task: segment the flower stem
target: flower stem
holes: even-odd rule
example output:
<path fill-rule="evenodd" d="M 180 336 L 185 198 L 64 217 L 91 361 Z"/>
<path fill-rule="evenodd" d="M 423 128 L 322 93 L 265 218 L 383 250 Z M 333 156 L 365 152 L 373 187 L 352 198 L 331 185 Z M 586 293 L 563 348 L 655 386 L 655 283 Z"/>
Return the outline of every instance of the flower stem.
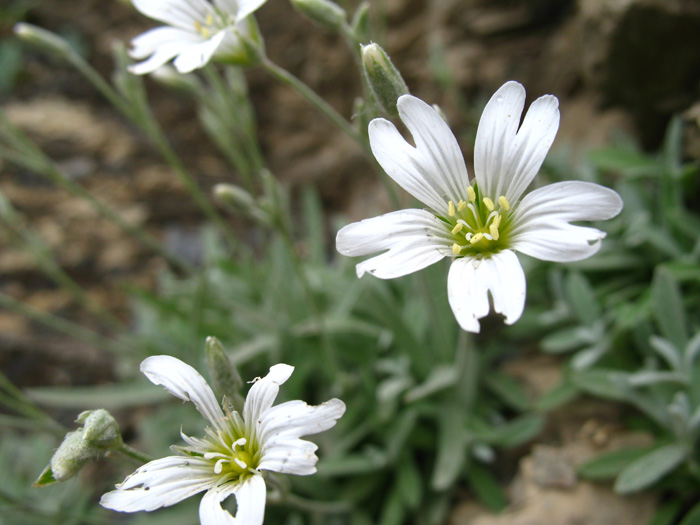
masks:
<path fill-rule="evenodd" d="M 138 462 L 144 464 L 154 460 L 155 458 L 132 447 L 122 441 L 121 444 L 114 449 L 113 450 Z"/>
<path fill-rule="evenodd" d="M 279 81 L 293 88 L 304 98 L 349 137 L 357 143 L 367 155 L 371 158 L 371 151 L 367 142 L 361 134 L 343 117 L 314 91 L 303 82 L 288 71 L 269 60 L 269 58 L 264 57 L 261 62 L 264 69 Z"/>

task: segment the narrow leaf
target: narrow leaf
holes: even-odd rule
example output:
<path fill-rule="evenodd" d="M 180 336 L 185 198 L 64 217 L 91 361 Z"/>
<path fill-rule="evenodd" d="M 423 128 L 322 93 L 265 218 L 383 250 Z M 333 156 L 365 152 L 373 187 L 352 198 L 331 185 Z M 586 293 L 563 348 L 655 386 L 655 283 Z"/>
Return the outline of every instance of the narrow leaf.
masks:
<path fill-rule="evenodd" d="M 614 486 L 616 492 L 623 494 L 639 491 L 644 489 L 652 485 L 667 474 L 679 466 L 685 460 L 687 452 L 686 448 L 679 444 L 675 443 L 663 446 L 649 453 L 638 459 L 625 468 L 618 477 Z"/>

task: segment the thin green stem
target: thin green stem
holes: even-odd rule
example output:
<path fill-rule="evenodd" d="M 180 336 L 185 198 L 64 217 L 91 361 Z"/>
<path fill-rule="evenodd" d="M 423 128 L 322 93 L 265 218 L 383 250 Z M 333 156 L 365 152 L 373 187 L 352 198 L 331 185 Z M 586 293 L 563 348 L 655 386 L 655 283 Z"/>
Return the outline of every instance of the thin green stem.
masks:
<path fill-rule="evenodd" d="M 314 107 L 318 110 L 329 120 L 359 145 L 368 157 L 372 159 L 372 155 L 369 145 L 363 136 L 343 117 L 323 99 L 303 82 L 288 71 L 269 60 L 266 56 L 261 62 L 264 69 L 280 82 L 293 88 Z"/>
<path fill-rule="evenodd" d="M 144 464 L 154 460 L 155 458 L 132 447 L 123 442 L 113 450 L 140 463 Z"/>

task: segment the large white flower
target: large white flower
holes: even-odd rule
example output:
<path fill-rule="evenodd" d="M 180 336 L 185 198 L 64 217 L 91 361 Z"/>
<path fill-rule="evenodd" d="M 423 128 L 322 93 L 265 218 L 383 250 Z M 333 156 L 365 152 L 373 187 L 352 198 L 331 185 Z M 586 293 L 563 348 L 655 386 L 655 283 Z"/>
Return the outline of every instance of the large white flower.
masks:
<path fill-rule="evenodd" d="M 139 59 L 151 58 L 130 67 L 131 72 L 137 74 L 151 73 L 175 57 L 174 64 L 179 72 L 186 73 L 202 67 L 212 59 L 237 63 L 246 61 L 247 55 L 240 36 L 256 38 L 257 30 L 253 18 L 249 16 L 267 0 L 213 0 L 213 4 L 207 0 L 132 0 L 135 7 L 143 14 L 168 25 L 155 28 L 133 39 L 130 53 L 133 58 Z"/>
<path fill-rule="evenodd" d="M 408 192 L 429 207 L 425 210 L 415 209 L 401 210 L 348 225 L 337 233 L 337 249 L 342 255 L 357 256 L 386 251 L 357 265 L 358 277 L 368 272 L 382 279 L 396 278 L 422 269 L 446 257 L 453 259 L 448 276 L 448 299 L 457 321 L 465 331 L 479 332 L 479 319 L 489 314 L 489 291 L 494 310 L 504 315 L 507 325 L 519 320 L 524 308 L 526 281 L 515 251 L 543 260 L 564 262 L 584 259 L 596 253 L 605 234 L 597 229 L 573 225 L 569 222 L 609 219 L 619 213 L 623 203 L 616 192 L 596 184 L 575 181 L 556 183 L 535 190 L 521 198 L 538 171 L 554 139 L 559 123 L 558 99 L 548 94 L 533 102 L 521 124 L 520 120 L 525 100 L 525 90 L 519 83 L 511 81 L 503 85 L 492 97 L 485 108 L 477 131 L 474 162 L 475 180 L 470 183 L 464 161 L 455 137 L 437 111 L 416 97 L 405 95 L 398 99 L 399 116 L 413 137 L 415 147 L 405 140 L 394 125 L 385 119 L 374 119 L 369 126 L 370 143 L 374 155 L 387 174 Z"/>
<path fill-rule="evenodd" d="M 316 472 L 316 445 L 299 437 L 324 431 L 332 427 L 345 411 L 345 403 L 335 398 L 317 406 L 311 406 L 297 399 L 272 407 L 281 385 L 290 377 L 294 367 L 284 364 L 271 366 L 268 375 L 255 381 L 246 398 L 242 415 L 225 405 L 222 411 L 205 379 L 190 366 L 171 356 L 153 356 L 142 361 L 141 370 L 154 384 L 161 385 L 178 398 L 193 402 L 198 411 L 211 422 L 202 439 L 181 435 L 187 445 L 171 447 L 179 454 L 151 461 L 139 468 L 112 491 L 102 496 L 100 503 L 104 507 L 123 512 L 150 511 L 174 504 L 199 492 L 206 491 L 201 501 L 199 512 L 201 524 L 235 524 L 254 525 L 263 523 L 266 495 L 266 487 L 261 471 L 270 471 L 307 476 Z M 232 494 L 236 497 L 237 507 L 235 519 L 220 503 Z"/>

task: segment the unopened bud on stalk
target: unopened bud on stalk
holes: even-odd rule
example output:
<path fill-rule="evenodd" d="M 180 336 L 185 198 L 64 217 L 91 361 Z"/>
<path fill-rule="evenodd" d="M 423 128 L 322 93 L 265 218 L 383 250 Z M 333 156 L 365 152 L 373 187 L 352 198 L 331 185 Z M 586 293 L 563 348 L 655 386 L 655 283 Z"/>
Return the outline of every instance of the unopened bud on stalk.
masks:
<path fill-rule="evenodd" d="M 398 115 L 396 104 L 399 96 L 410 93 L 408 88 L 400 73 L 392 63 L 385 51 L 376 42 L 368 45 L 361 46 L 363 69 L 372 92 L 380 110 L 389 115 L 394 116 Z"/>
<path fill-rule="evenodd" d="M 232 365 L 225 351 L 221 342 L 215 337 L 209 336 L 206 340 L 206 350 L 207 362 L 214 391 L 219 395 L 225 396 L 229 402 L 233 403 L 235 410 L 242 412 L 243 408 L 244 400 L 240 393 L 243 383 L 236 367 Z"/>
<path fill-rule="evenodd" d="M 118 423 L 110 413 L 104 409 L 97 409 L 82 412 L 75 421 L 83 424 L 83 435 L 82 439 L 93 444 L 110 447 L 116 440 L 117 444 L 121 438 L 121 436 Z"/>
<path fill-rule="evenodd" d="M 246 215 L 250 215 L 257 205 L 252 195 L 241 187 L 232 184 L 224 183 L 220 183 L 215 185 L 213 190 L 215 198 L 235 210 Z"/>
<path fill-rule="evenodd" d="M 54 33 L 34 25 L 22 22 L 20 22 L 14 25 L 14 33 L 22 40 L 55 53 L 62 57 L 70 55 L 73 51 L 67 41 Z"/>
<path fill-rule="evenodd" d="M 52 457 L 49 464 L 44 470 L 34 484 L 35 487 L 42 487 L 58 481 L 64 481 L 73 477 L 88 463 L 97 459 L 110 450 L 118 448 L 122 444 L 122 440 L 118 425 L 116 421 L 109 412 L 103 409 L 82 412 L 78 417 L 77 422 L 82 423 L 83 427 L 68 433 Z"/>
<path fill-rule="evenodd" d="M 329 0 L 291 0 L 294 7 L 301 13 L 326 28 L 336 31 L 346 22 L 347 16 L 345 10 L 335 3 Z"/>
<path fill-rule="evenodd" d="M 358 42 L 365 42 L 369 41 L 370 29 L 370 4 L 368 1 L 364 1 L 357 9 L 354 14 L 352 19 L 351 26 L 354 34 Z"/>

